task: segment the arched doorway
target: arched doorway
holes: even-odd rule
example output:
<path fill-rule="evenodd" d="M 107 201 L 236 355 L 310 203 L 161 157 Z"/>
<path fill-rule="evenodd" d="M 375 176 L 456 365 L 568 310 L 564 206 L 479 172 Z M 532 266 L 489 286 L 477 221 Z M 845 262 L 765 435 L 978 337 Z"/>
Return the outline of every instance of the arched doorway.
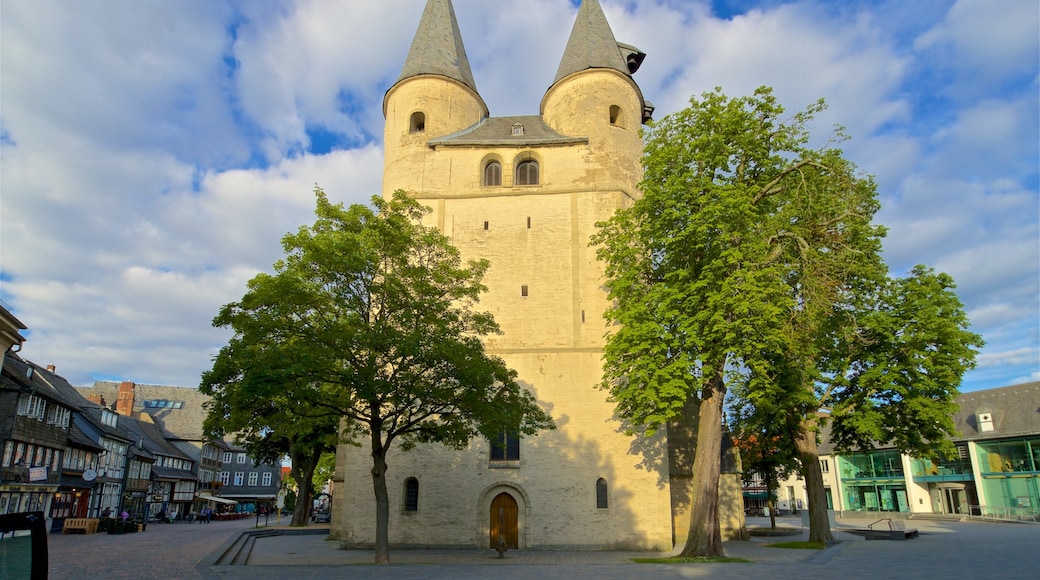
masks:
<path fill-rule="evenodd" d="M 508 548 L 515 549 L 519 547 L 518 518 L 518 505 L 513 496 L 505 492 L 501 492 L 492 501 L 489 515 L 490 543 L 491 548 L 498 546 L 499 538 L 503 538 Z"/>

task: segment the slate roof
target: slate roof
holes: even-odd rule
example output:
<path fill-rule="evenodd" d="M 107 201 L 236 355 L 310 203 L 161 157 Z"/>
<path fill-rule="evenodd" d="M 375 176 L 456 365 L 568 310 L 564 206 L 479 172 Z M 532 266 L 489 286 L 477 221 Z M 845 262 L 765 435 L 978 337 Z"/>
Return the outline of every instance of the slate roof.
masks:
<path fill-rule="evenodd" d="M 465 50 L 452 4 L 450 0 L 428 0 L 401 73 L 398 82 L 411 77 L 427 74 L 439 75 L 458 81 L 477 92 L 476 86 Z"/>
<path fill-rule="evenodd" d="M 55 388 L 54 381 L 49 380 L 52 376 L 41 367 L 20 357 L 14 353 L 8 352 L 3 367 L 3 376 L 2 380 L 4 388 L 26 391 L 30 389 L 35 393 L 46 399 L 71 408 L 78 408 L 78 400 L 74 399 L 70 401 L 62 392 Z"/>
<path fill-rule="evenodd" d="M 583 0 L 553 84 L 571 74 L 592 68 L 603 68 L 616 70 L 626 75 L 630 75 L 629 68 L 603 12 L 598 0 Z"/>
<path fill-rule="evenodd" d="M 75 422 L 71 423 L 69 431 L 69 445 L 80 448 L 99 452 L 104 450 L 104 448 L 96 442 L 89 438 Z"/>
<path fill-rule="evenodd" d="M 135 384 L 133 413 L 143 412 L 150 416 L 160 428 L 165 438 L 178 440 L 199 441 L 207 440 L 202 434 L 202 427 L 207 411 L 203 405 L 211 399 L 192 387 L 187 387 Z M 81 387 L 76 389 L 84 396 L 101 395 L 109 406 L 114 405 L 117 400 L 120 382 L 98 381 L 91 387 Z M 165 407 L 161 408 L 150 408 L 143 405 L 144 401 L 154 401 L 163 400 L 183 403 L 180 408 Z"/>
<path fill-rule="evenodd" d="M 962 436 L 954 440 L 976 440 L 1040 434 L 1040 381 L 961 394 L 956 401 L 960 407 L 960 411 L 954 415 L 955 426 Z M 980 433 L 975 414 L 980 411 L 992 413 L 994 430 Z"/>
<path fill-rule="evenodd" d="M 151 469 L 152 474 L 159 479 L 176 480 L 196 480 L 197 476 L 191 472 L 183 470 L 153 465 Z"/>
<path fill-rule="evenodd" d="M 166 440 L 158 426 L 130 417 L 119 415 L 117 425 L 135 437 L 138 449 L 142 449 L 152 456 L 162 455 L 195 462 L 192 458 Z"/>
<path fill-rule="evenodd" d="M 584 137 L 570 137 L 558 133 L 548 126 L 540 115 L 528 116 L 493 117 L 484 119 L 471 127 L 455 133 L 431 139 L 427 142 L 431 146 L 478 146 L 482 147 L 495 146 L 510 146 L 525 147 L 537 145 L 585 143 L 589 140 Z M 513 126 L 518 123 L 523 126 L 523 135 L 512 135 Z"/>
<path fill-rule="evenodd" d="M 953 415 L 954 425 L 959 435 L 951 439 L 956 442 L 1003 438 L 1040 434 L 1040 381 L 964 393 L 954 399 L 960 410 Z M 975 414 L 980 410 L 991 413 L 994 421 L 994 430 L 989 432 L 979 432 Z M 820 455 L 835 454 L 835 449 L 830 440 L 831 427 L 829 422 L 821 431 Z M 892 449 L 891 445 L 876 446 L 875 449 Z"/>

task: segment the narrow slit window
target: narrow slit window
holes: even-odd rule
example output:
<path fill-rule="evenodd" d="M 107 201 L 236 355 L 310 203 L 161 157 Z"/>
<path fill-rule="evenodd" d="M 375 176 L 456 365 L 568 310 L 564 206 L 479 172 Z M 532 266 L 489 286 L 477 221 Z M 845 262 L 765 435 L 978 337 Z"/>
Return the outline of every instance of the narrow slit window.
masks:
<path fill-rule="evenodd" d="M 483 228 L 485 231 L 489 230 L 489 221 L 484 221 L 483 224 Z"/>
<path fill-rule="evenodd" d="M 413 512 L 418 510 L 419 483 L 416 478 L 412 477 L 407 479 L 405 483 L 405 511 L 409 511 Z"/>
<path fill-rule="evenodd" d="M 609 116 L 610 124 L 616 126 L 620 126 L 622 123 L 622 112 L 621 108 L 617 105 L 612 105 L 609 110 Z"/>
<path fill-rule="evenodd" d="M 597 509 L 608 509 L 608 494 L 607 483 L 605 479 L 599 478 L 596 483 L 596 499 Z"/>
<path fill-rule="evenodd" d="M 523 297 L 527 297 L 528 295 L 528 286 L 526 285 L 522 285 L 521 288 L 521 296 Z"/>
<path fill-rule="evenodd" d="M 530 229 L 531 229 L 531 217 L 527 217 L 527 228 Z"/>

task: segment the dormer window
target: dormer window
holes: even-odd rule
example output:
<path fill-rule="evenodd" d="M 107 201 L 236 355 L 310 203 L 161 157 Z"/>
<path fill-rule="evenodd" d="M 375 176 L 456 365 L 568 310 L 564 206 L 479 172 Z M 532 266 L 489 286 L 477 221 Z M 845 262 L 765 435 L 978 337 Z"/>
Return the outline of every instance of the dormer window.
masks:
<path fill-rule="evenodd" d="M 992 411 L 987 407 L 983 407 L 977 410 L 976 415 L 978 430 L 981 433 L 985 433 L 994 431 L 994 423 Z"/>
<path fill-rule="evenodd" d="M 101 418 L 103 424 L 113 427 L 117 427 L 117 414 L 107 409 L 103 409 Z"/>
<path fill-rule="evenodd" d="M 522 123 L 517 122 L 512 125 L 512 133 L 511 131 L 512 136 L 524 136 L 524 127 Z"/>
<path fill-rule="evenodd" d="M 421 112 L 413 112 L 410 118 L 410 133 L 420 133 L 425 132 L 425 114 Z"/>

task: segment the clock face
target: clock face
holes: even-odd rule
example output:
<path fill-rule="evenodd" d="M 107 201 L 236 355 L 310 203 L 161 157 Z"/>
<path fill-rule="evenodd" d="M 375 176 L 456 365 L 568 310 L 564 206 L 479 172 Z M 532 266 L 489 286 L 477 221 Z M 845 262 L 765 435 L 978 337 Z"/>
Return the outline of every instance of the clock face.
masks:
<path fill-rule="evenodd" d="M 82 478 L 86 481 L 90 482 L 96 479 L 97 475 L 96 471 L 92 469 L 88 469 L 83 473 Z"/>

